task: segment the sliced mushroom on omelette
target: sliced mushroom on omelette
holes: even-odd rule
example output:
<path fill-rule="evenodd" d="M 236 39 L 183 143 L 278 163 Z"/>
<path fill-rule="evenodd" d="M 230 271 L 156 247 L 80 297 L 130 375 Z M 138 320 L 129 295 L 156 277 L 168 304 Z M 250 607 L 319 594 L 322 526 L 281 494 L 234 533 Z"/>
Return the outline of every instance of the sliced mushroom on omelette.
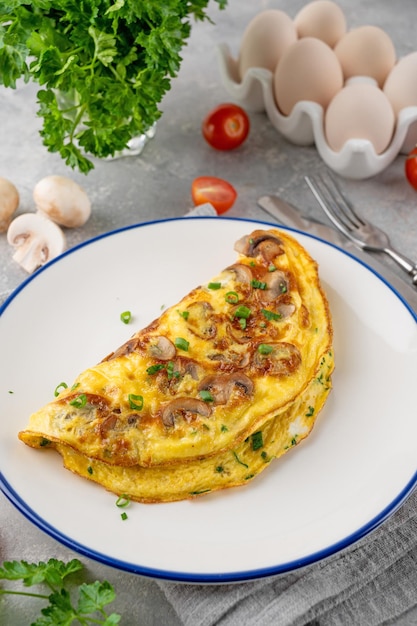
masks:
<path fill-rule="evenodd" d="M 130 494 L 133 499 L 145 501 L 170 501 L 244 482 L 265 468 L 265 458 L 257 454 L 253 460 L 249 441 L 259 432 L 267 446 L 264 451 L 269 459 L 281 455 L 288 447 L 288 434 L 283 435 L 283 424 L 296 422 L 311 409 L 307 429 L 305 423 L 299 434 L 301 439 L 310 431 L 331 387 L 332 355 L 332 325 L 327 301 L 320 285 L 316 263 L 296 240 L 286 233 L 273 229 L 256 231 L 236 242 L 237 260 L 208 282 L 195 289 L 97 365 L 81 373 L 71 387 L 63 390 L 58 397 L 30 417 L 27 429 L 19 433 L 20 440 L 33 447 L 54 447 L 61 453 L 68 468 L 102 484 L 111 491 Z M 229 464 L 242 456 L 249 459 L 239 469 Z M 213 467 L 227 467 L 227 471 L 212 471 Z M 318 386 L 320 377 L 327 382 Z"/>

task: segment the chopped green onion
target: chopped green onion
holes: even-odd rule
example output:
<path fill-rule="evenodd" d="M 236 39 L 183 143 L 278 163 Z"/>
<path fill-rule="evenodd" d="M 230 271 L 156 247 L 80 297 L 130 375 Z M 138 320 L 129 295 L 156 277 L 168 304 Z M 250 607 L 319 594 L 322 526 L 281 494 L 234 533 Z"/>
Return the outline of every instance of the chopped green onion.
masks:
<path fill-rule="evenodd" d="M 240 318 L 239 320 L 239 324 L 242 330 L 245 330 L 247 325 L 247 320 L 244 318 Z"/>
<path fill-rule="evenodd" d="M 231 304 L 237 304 L 239 301 L 239 296 L 237 292 L 233 291 L 230 291 L 226 293 L 225 298 L 226 301 Z"/>
<path fill-rule="evenodd" d="M 39 444 L 42 447 L 44 447 L 50 444 L 52 442 L 49 439 L 42 437 Z"/>
<path fill-rule="evenodd" d="M 121 494 L 116 501 L 116 506 L 120 508 L 124 508 L 127 507 L 130 503 L 130 498 L 128 495 L 124 494 Z"/>
<path fill-rule="evenodd" d="M 80 386 L 80 385 L 79 381 L 78 383 L 76 383 L 71 387 L 71 391 L 75 390 L 76 388 Z"/>
<path fill-rule="evenodd" d="M 217 466 L 215 469 L 216 472 L 219 473 L 223 473 L 224 471 L 224 467 L 222 466 Z"/>
<path fill-rule="evenodd" d="M 269 354 L 273 351 L 273 347 L 271 345 L 265 344 L 259 344 L 258 348 L 258 352 L 263 355 L 267 355 Z"/>
<path fill-rule="evenodd" d="M 60 393 L 62 391 L 68 388 L 68 385 L 64 382 L 60 382 L 62 383 L 58 384 L 54 391 L 54 396 L 57 397 Z"/>
<path fill-rule="evenodd" d="M 254 280 L 251 281 L 251 286 L 257 289 L 266 290 L 267 288 L 267 284 L 266 282 L 262 282 L 254 279 Z"/>
<path fill-rule="evenodd" d="M 226 425 L 222 424 L 220 429 L 222 433 L 223 432 L 228 432 L 229 429 L 228 428 Z"/>
<path fill-rule="evenodd" d="M 87 398 L 86 394 L 81 394 L 69 402 L 69 404 L 77 408 L 81 408 L 85 406 L 87 402 Z"/>
<path fill-rule="evenodd" d="M 128 324 L 131 320 L 132 316 L 130 311 L 125 311 L 120 314 L 120 318 L 123 323 Z"/>
<path fill-rule="evenodd" d="M 276 268 L 274 264 L 271 263 L 268 268 L 269 273 L 270 272 L 272 272 L 276 271 L 277 268 Z"/>
<path fill-rule="evenodd" d="M 307 417 L 309 417 L 313 415 L 314 413 L 314 409 L 315 411 L 314 407 L 310 406 L 308 408 L 308 412 L 304 415 Z"/>
<path fill-rule="evenodd" d="M 90 466 L 88 466 L 87 470 L 88 474 L 92 475 L 93 473 L 93 468 Z"/>
<path fill-rule="evenodd" d="M 211 282 L 209 283 L 208 284 L 208 289 L 215 290 L 216 290 L 220 289 L 222 285 L 221 284 L 220 282 Z"/>
<path fill-rule="evenodd" d="M 199 394 L 202 400 L 206 402 L 213 402 L 214 399 L 211 393 L 207 390 L 204 390 L 204 389 L 200 391 Z"/>
<path fill-rule="evenodd" d="M 174 377 L 179 378 L 180 376 L 180 372 L 174 370 L 175 365 L 174 362 L 171 361 L 170 360 L 166 366 L 168 377 L 169 380 L 173 378 Z"/>
<path fill-rule="evenodd" d="M 187 320 L 189 316 L 189 311 L 183 311 L 177 310 L 178 314 L 185 320 Z"/>
<path fill-rule="evenodd" d="M 240 459 L 235 451 L 233 451 L 233 454 L 237 462 L 247 468 L 249 468 L 248 464 L 247 464 L 240 460 Z"/>
<path fill-rule="evenodd" d="M 165 369 L 167 365 L 163 364 L 156 364 L 151 366 L 146 369 L 146 373 L 150 375 L 153 375 L 162 369 Z"/>
<path fill-rule="evenodd" d="M 251 309 L 243 305 L 242 305 L 238 307 L 237 308 L 233 313 L 234 317 L 246 319 L 249 318 L 249 317 L 251 313 Z"/>
<path fill-rule="evenodd" d="M 144 401 L 143 396 L 140 395 L 130 394 L 128 396 L 129 405 L 131 409 L 136 410 L 142 410 Z"/>
<path fill-rule="evenodd" d="M 174 342 L 176 347 L 184 351 L 188 351 L 189 346 L 189 342 L 185 339 L 181 337 L 177 337 Z"/>
<path fill-rule="evenodd" d="M 261 312 L 268 321 L 275 320 L 279 320 L 283 317 L 282 316 L 280 313 L 276 313 L 272 311 L 266 310 L 268 309 L 261 309 Z"/>
<path fill-rule="evenodd" d="M 126 512 L 122 512 L 124 513 L 121 513 L 121 519 L 124 521 L 129 518 L 128 517 L 128 516 Z"/>
<path fill-rule="evenodd" d="M 251 435 L 252 445 L 252 450 L 255 451 L 263 447 L 263 438 L 262 431 L 257 431 Z"/>

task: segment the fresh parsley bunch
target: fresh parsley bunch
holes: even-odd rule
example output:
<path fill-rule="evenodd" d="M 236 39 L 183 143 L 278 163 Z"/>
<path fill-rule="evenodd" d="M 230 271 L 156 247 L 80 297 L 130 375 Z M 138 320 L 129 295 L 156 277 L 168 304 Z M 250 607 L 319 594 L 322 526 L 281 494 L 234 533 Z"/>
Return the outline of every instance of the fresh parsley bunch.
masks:
<path fill-rule="evenodd" d="M 69 166 L 86 173 L 94 167 L 86 153 L 103 159 L 126 147 L 129 140 L 149 129 L 161 114 L 158 105 L 170 87 L 171 79 L 177 75 L 181 62 L 181 51 L 191 32 L 191 17 L 198 20 L 209 19 L 206 10 L 209 0 L 82 0 L 0 0 L 0 85 L 15 88 L 17 79 L 33 80 L 42 87 L 38 92 L 39 116 L 43 117 L 42 138 L 49 151 L 58 152 Z M 228 0 L 216 0 L 221 9 L 226 6 Z"/>
<path fill-rule="evenodd" d="M 105 626 L 114 626 L 120 622 L 121 616 L 115 613 L 108 614 L 104 608 L 115 599 L 115 591 L 108 581 L 89 583 L 83 583 L 78 587 L 67 582 L 67 577 L 83 569 L 82 563 L 77 559 L 73 559 L 67 563 L 54 559 L 50 559 L 46 562 L 30 563 L 23 561 L 14 561 L 4 562 L 0 570 L 0 579 L 11 581 L 21 581 L 25 588 L 36 586 L 42 586 L 37 592 L 11 589 L 0 588 L 0 595 L 10 594 L 41 599 L 48 604 L 41 609 L 41 614 L 31 626 L 68 626 L 74 623 L 86 626 L 90 624 L 101 624 Z"/>

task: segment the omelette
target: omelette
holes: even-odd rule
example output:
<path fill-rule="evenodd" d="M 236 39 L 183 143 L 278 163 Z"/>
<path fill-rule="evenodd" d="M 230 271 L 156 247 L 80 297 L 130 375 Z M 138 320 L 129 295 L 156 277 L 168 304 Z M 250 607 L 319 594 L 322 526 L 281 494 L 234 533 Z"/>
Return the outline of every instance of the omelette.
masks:
<path fill-rule="evenodd" d="M 320 283 L 317 264 L 294 237 L 275 229 L 254 231 L 236 242 L 237 259 L 234 263 L 191 292 L 96 365 L 82 372 L 70 387 L 66 387 L 48 404 L 30 416 L 27 428 L 18 437 L 30 447 L 57 450 L 62 456 L 65 467 L 119 495 L 143 502 L 175 501 L 247 483 L 269 465 L 270 461 L 291 449 L 309 434 L 330 391 L 333 362 L 331 317 L 327 300 Z"/>

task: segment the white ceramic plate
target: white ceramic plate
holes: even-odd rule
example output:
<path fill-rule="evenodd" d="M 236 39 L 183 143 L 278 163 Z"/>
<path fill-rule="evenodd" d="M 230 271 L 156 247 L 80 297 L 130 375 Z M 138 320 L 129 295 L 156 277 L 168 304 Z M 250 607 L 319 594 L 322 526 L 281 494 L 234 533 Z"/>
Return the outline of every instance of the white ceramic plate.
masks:
<path fill-rule="evenodd" d="M 83 368 L 94 364 L 190 290 L 235 260 L 234 241 L 261 225 L 255 221 L 218 218 L 189 218 L 162 221 L 130 227 L 92 240 L 67 253 L 29 278 L 0 309 L 0 368 L 1 372 L 0 453 L 1 485 L 5 494 L 33 523 L 74 550 L 115 567 L 149 576 L 193 582 L 226 582 L 251 579 L 289 571 L 321 559 L 355 542 L 385 520 L 405 499 L 417 481 L 417 422 L 415 415 L 417 356 L 417 318 L 400 298 L 379 276 L 338 248 L 295 231 L 297 237 L 319 263 L 322 281 L 329 297 L 334 322 L 336 366 L 333 391 L 310 436 L 246 486 L 179 503 L 148 505 L 133 503 L 127 508 L 128 519 L 122 522 L 113 494 L 64 470 L 58 453 L 34 451 L 17 440 L 17 432 L 25 426 L 30 413 L 51 399 L 55 388 L 62 380 L 70 383 Z M 129 327 L 120 322 L 120 312 L 130 309 L 134 317 Z"/>

